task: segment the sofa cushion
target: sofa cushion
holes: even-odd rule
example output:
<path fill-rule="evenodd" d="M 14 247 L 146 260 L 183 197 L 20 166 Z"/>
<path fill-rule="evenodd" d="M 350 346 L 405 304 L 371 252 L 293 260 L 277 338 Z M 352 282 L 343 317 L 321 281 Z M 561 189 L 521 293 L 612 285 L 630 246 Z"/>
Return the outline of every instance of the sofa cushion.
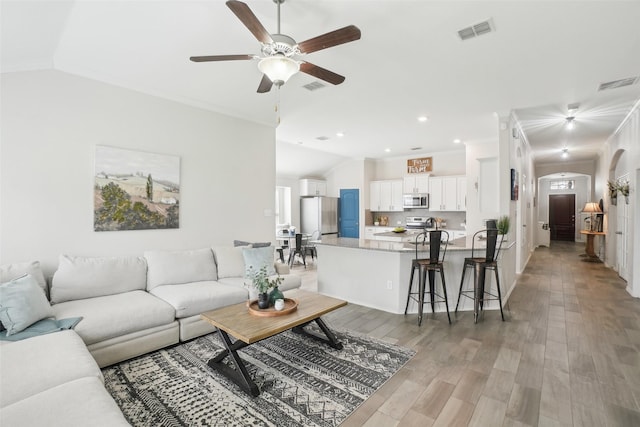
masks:
<path fill-rule="evenodd" d="M 102 380 L 102 373 L 80 337 L 74 331 L 68 330 L 5 344 L 0 347 L 0 379 L 0 407 L 4 407 L 27 397 L 75 379 L 86 377 L 95 377 Z"/>
<path fill-rule="evenodd" d="M 148 263 L 147 289 L 150 290 L 158 286 L 164 285 L 181 284 L 200 281 L 209 281 L 217 279 L 217 270 L 212 251 L 210 248 L 205 249 L 178 251 L 146 251 L 144 255 Z"/>
<path fill-rule="evenodd" d="M 170 304 L 175 308 L 176 318 L 183 318 L 195 315 L 221 307 L 246 301 L 248 297 L 248 290 L 235 286 L 229 286 L 216 282 L 211 281 L 209 282 L 194 282 L 177 287 L 168 285 L 156 287 L 149 292 Z"/>
<path fill-rule="evenodd" d="M 269 247 L 253 248 L 243 247 L 243 255 L 245 267 L 244 277 L 249 277 L 253 274 L 259 271 L 262 267 L 266 267 L 266 273 L 270 276 L 276 274 L 274 263 L 274 247 Z"/>
<path fill-rule="evenodd" d="M 59 266 L 53 277 L 51 291 L 51 302 L 55 303 L 118 294 L 136 290 L 144 290 L 146 286 L 146 273 L 147 267 L 144 258 L 136 257 L 81 257 L 62 255 L 59 258 Z"/>
<path fill-rule="evenodd" d="M 28 261 L 30 262 L 14 263 L 0 266 L 0 283 L 4 283 L 22 276 L 29 274 L 35 279 L 40 287 L 45 291 L 45 294 L 48 298 L 48 293 L 47 284 L 39 262 L 40 261 Z"/>
<path fill-rule="evenodd" d="M 250 298 L 253 299 L 257 298 L 257 293 L 251 285 L 249 279 L 235 277 L 231 278 L 219 279 L 218 282 L 225 285 L 246 289 L 250 294 Z M 300 288 L 301 286 L 301 277 L 297 275 L 284 275 L 280 276 L 283 280 L 278 287 L 283 292 L 288 290 Z M 270 276 L 270 278 L 274 278 L 278 275 Z"/>
<path fill-rule="evenodd" d="M 53 308 L 57 318 L 83 317 L 82 321 L 76 326 L 75 330 L 84 341 L 88 345 L 115 337 L 162 325 L 169 324 L 175 321 L 175 311 L 172 306 L 150 294 L 144 291 L 137 290 L 125 293 L 66 302 L 54 305 Z"/>
<path fill-rule="evenodd" d="M 243 247 L 222 247 L 213 247 L 218 271 L 218 279 L 230 277 L 244 277 L 245 271 L 243 252 L 242 253 Z"/>
<path fill-rule="evenodd" d="M 43 425 L 50 427 L 77 427 L 89 425 L 93 427 L 102 426 L 106 427 L 125 426 L 130 426 L 121 411 L 98 378 L 94 377 L 85 377 L 68 382 L 28 397 L 0 410 L 0 426 L 29 427 Z"/>
<path fill-rule="evenodd" d="M 54 316 L 53 311 L 42 289 L 34 278 L 29 273 L 21 277 L 0 285 L 0 320 L 8 336 L 18 333 L 39 320 Z"/>

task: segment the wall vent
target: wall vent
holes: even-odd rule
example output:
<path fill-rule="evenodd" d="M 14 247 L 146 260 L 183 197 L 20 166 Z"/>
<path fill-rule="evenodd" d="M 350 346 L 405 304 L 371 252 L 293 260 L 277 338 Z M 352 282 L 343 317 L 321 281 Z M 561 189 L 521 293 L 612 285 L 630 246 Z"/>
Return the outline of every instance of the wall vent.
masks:
<path fill-rule="evenodd" d="M 329 140 L 330 138 L 326 136 L 319 136 L 315 138 L 316 140 L 323 141 Z"/>
<path fill-rule="evenodd" d="M 632 77 L 604 83 L 601 83 L 598 88 L 598 91 L 608 90 L 631 85 L 635 84 L 639 79 L 639 77 Z"/>
<path fill-rule="evenodd" d="M 458 31 L 458 34 L 461 40 L 467 40 L 473 38 L 495 31 L 492 19 L 484 21 L 468 27 L 464 28 Z"/>
<path fill-rule="evenodd" d="M 410 150 L 415 151 L 420 150 L 423 148 L 421 147 L 411 147 Z"/>
<path fill-rule="evenodd" d="M 326 85 L 318 81 L 314 81 L 314 82 L 303 85 L 303 89 L 304 88 L 310 91 L 314 91 L 325 87 Z"/>

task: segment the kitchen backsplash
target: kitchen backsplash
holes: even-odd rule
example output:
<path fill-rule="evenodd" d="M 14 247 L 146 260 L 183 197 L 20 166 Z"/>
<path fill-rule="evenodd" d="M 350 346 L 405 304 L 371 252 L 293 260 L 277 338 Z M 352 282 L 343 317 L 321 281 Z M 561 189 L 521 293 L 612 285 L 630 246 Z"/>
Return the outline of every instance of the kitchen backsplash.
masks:
<path fill-rule="evenodd" d="M 413 216 L 440 217 L 446 224 L 446 228 L 451 229 L 462 229 L 461 224 L 466 222 L 466 212 L 434 212 L 424 209 L 408 209 L 402 212 L 367 212 L 366 219 L 366 225 L 374 225 L 375 218 L 379 216 L 385 216 L 389 218 L 388 226 L 397 226 L 399 221 L 401 225 L 405 225 L 406 217 Z"/>

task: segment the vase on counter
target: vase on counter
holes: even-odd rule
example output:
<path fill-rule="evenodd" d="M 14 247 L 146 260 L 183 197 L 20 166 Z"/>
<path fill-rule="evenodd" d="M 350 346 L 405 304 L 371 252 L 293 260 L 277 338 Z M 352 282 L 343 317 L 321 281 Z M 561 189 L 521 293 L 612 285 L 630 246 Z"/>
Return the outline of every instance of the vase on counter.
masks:
<path fill-rule="evenodd" d="M 269 301 L 270 305 L 275 305 L 275 301 L 279 299 L 283 299 L 285 298 L 283 294 L 276 285 L 269 294 Z"/>
<path fill-rule="evenodd" d="M 270 304 L 270 301 L 269 294 L 265 292 L 263 293 L 259 293 L 258 296 L 258 308 L 261 309 L 265 309 L 269 308 Z"/>

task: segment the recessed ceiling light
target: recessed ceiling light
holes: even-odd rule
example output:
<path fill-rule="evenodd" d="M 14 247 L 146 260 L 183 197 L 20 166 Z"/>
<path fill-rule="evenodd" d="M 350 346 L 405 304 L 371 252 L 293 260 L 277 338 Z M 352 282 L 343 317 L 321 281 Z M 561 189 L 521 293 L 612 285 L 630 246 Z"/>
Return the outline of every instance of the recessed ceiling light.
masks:
<path fill-rule="evenodd" d="M 455 139 L 454 138 L 453 143 L 457 144 L 461 143 L 461 140 L 459 139 Z"/>
<path fill-rule="evenodd" d="M 345 134 L 346 133 L 340 131 L 336 133 L 336 136 L 339 137 L 343 137 Z"/>
<path fill-rule="evenodd" d="M 428 117 L 426 116 L 420 116 L 417 118 L 419 122 L 426 122 L 428 119 Z"/>
<path fill-rule="evenodd" d="M 384 151 L 388 153 L 389 152 L 391 152 L 391 149 L 389 148 L 385 148 Z"/>

